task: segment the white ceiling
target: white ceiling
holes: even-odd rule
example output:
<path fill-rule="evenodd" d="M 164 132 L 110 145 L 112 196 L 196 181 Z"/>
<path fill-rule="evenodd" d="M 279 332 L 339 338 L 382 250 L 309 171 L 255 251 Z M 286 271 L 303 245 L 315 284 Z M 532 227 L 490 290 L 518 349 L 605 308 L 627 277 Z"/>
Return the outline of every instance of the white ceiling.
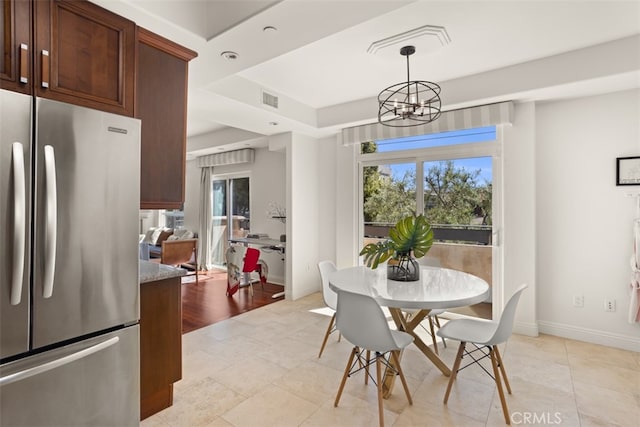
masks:
<path fill-rule="evenodd" d="M 292 131 L 319 137 L 333 133 L 345 126 L 376 120 L 377 107 L 376 96 L 385 87 L 406 80 L 406 63 L 398 48 L 412 43 L 418 48 L 411 58 L 411 79 L 436 81 L 442 85 L 443 110 L 499 100 L 539 100 L 586 95 L 640 87 L 640 1 L 480 1 L 294 0 L 269 1 L 229 0 L 94 0 L 99 4 L 135 21 L 140 25 L 197 51 L 199 56 L 190 63 L 188 133 L 190 137 L 215 132 L 199 138 L 198 153 L 206 152 L 202 139 L 215 148 L 229 149 L 266 143 L 260 136 Z M 434 36 L 425 35 L 372 53 L 366 51 L 373 42 L 425 26 L 443 26 L 451 41 L 443 46 Z M 262 105 L 262 90 L 279 97 L 279 110 Z M 219 55 L 224 51 L 235 51 L 240 57 L 230 62 Z M 244 130 L 234 137 L 229 128 Z M 262 31 L 267 26 L 274 26 L 278 31 Z"/>

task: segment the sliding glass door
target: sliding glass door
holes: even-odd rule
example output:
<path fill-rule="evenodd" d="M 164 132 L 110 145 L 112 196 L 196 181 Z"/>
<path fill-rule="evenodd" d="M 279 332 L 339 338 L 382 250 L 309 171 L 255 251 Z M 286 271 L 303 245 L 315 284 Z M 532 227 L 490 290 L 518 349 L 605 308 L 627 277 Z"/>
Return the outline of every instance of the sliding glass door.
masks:
<path fill-rule="evenodd" d="M 249 176 L 229 177 L 213 176 L 212 181 L 212 261 L 214 265 L 223 266 L 225 262 L 225 254 L 229 239 L 233 237 L 244 237 L 249 233 L 251 216 L 250 205 L 250 180 Z"/>
<path fill-rule="evenodd" d="M 434 258 L 444 267 L 467 272 L 483 278 L 492 286 L 500 285 L 500 260 L 498 244 L 495 240 L 500 223 L 500 146 L 494 127 L 366 143 L 361 145 L 360 165 L 361 247 L 371 242 L 387 238 L 389 229 L 401 218 L 413 213 L 425 215 L 434 230 L 434 243 L 427 256 Z M 492 319 L 491 299 L 486 303 L 455 311 L 463 314 Z"/>
<path fill-rule="evenodd" d="M 434 231 L 435 242 L 428 255 L 437 258 L 442 266 L 456 270 L 467 272 L 479 277 L 492 284 L 493 257 L 492 230 L 493 218 L 493 160 L 491 156 L 460 158 L 423 162 L 424 202 L 424 213 Z M 484 302 L 471 306 L 448 311 L 488 319 L 492 318 L 492 302 Z"/>

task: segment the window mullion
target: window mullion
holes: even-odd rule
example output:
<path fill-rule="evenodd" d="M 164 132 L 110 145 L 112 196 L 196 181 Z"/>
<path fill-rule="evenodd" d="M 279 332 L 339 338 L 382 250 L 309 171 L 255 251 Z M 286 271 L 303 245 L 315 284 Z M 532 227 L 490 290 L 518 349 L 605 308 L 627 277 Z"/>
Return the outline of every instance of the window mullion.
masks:
<path fill-rule="evenodd" d="M 416 214 L 424 214 L 424 175 L 423 162 L 419 161 L 416 161 L 416 171 L 415 175 L 416 183 L 415 181 L 416 193 Z"/>

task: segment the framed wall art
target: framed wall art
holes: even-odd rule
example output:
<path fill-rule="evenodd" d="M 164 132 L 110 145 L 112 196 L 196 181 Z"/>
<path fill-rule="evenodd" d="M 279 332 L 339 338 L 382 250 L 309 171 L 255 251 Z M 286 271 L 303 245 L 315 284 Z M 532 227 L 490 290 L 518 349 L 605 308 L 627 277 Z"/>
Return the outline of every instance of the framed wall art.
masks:
<path fill-rule="evenodd" d="M 616 159 L 616 186 L 631 185 L 640 185 L 640 155 L 635 157 L 621 157 Z"/>

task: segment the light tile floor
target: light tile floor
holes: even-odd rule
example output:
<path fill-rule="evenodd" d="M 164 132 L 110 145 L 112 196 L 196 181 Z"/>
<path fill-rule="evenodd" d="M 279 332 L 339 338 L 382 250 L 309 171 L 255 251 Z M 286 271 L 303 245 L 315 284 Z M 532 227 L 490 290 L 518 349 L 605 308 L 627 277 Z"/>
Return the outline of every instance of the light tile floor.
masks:
<path fill-rule="evenodd" d="M 321 358 L 316 357 L 330 317 L 317 313 L 323 305 L 321 294 L 317 293 L 296 301 L 281 301 L 187 334 L 183 336 L 183 379 L 175 385 L 173 406 L 143 421 L 142 427 L 241 426 L 374 426 L 378 424 L 375 386 L 370 382 L 366 387 L 361 374 L 348 379 L 339 407 L 332 406 L 352 346 L 344 340 L 337 342 L 337 334 L 332 334 Z M 514 425 L 607 426 L 640 426 L 640 354 L 551 336 L 529 337 L 514 335 L 501 350 L 514 395 L 506 396 Z M 446 407 L 442 402 L 447 380 L 413 345 L 403 353 L 402 362 L 414 403 L 409 406 L 399 382 L 390 398 L 384 401 L 386 426 L 505 426 L 494 381 L 476 366 L 461 371 Z M 450 342 L 445 350 L 441 348 L 441 356 L 450 367 L 457 347 L 457 342 Z"/>

